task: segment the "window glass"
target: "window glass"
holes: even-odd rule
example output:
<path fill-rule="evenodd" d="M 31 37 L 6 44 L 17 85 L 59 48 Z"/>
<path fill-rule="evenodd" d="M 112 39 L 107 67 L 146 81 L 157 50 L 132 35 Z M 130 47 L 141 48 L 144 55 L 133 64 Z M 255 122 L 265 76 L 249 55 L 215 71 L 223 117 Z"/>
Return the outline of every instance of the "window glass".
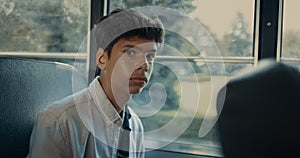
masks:
<path fill-rule="evenodd" d="M 5 0 L 0 2 L 0 25 L 1 29 L 0 34 L 0 52 L 14 53 L 17 55 L 29 53 L 32 57 L 32 53 L 40 54 L 41 53 L 77 53 L 79 46 L 87 34 L 88 28 L 88 20 L 89 6 L 88 1 L 84 0 L 28 0 L 24 1 L 16 0 Z M 70 58 L 69 56 L 64 58 Z"/>
<path fill-rule="evenodd" d="M 300 3 L 299 1 L 295 0 L 287 0 L 289 1 L 284 1 L 283 16 L 283 21 L 282 28 L 283 32 L 282 33 L 282 37 L 281 60 L 293 66 L 294 66 L 300 70 L 300 24 L 295 19 L 299 18 L 300 13 L 299 9 L 297 7 Z"/>
<path fill-rule="evenodd" d="M 233 0 L 220 1 L 214 0 L 186 0 L 170 1 L 154 0 L 150 1 L 146 0 L 115 0 L 110 2 L 110 11 L 119 8 L 134 8 L 150 16 L 158 17 L 164 25 L 166 31 L 164 48 L 158 54 L 152 77 L 148 85 L 141 94 L 133 96 L 131 103 L 136 111 L 140 116 L 145 128 L 145 136 L 148 142 L 147 147 L 156 149 L 161 148 L 174 151 L 205 155 L 218 156 L 222 155 L 217 129 L 214 125 L 214 122 L 217 117 L 216 104 L 217 93 L 220 88 L 224 84 L 240 70 L 253 64 L 253 50 L 254 0 L 245 1 Z M 198 151 L 205 148 L 211 148 L 202 153 Z M 244 62 L 243 57 L 249 58 L 251 61 Z M 222 60 L 224 56 L 231 60 Z"/>
<path fill-rule="evenodd" d="M 300 13 L 299 8 L 297 7 L 300 3 L 298 0 L 287 0 L 289 1 L 284 1 L 283 26 L 282 53 L 282 57 L 289 58 L 300 58 L 300 25 L 298 21 L 296 19 L 299 17 Z"/>
<path fill-rule="evenodd" d="M 192 18 L 198 21 L 209 33 L 216 43 L 218 48 L 223 56 L 253 56 L 252 53 L 254 21 L 254 1 L 252 0 L 243 1 L 235 0 L 227 0 L 223 1 L 213 0 L 181 0 L 173 1 L 169 0 L 165 1 L 159 0 L 151 0 L 153 1 L 145 0 L 140 1 L 136 0 L 115 0 L 110 2 L 110 10 L 117 8 L 132 8 L 142 6 L 157 6 L 171 8 L 183 13 Z M 200 55 L 200 52 L 197 53 L 193 51 L 185 55 Z M 193 30 L 194 35 L 198 36 L 197 30 Z M 185 27 L 185 31 L 191 32 L 191 30 Z M 206 54 L 210 56 L 214 56 L 214 54 Z M 179 23 L 175 23 L 178 25 L 183 25 Z M 176 22 L 176 19 L 173 20 Z"/>

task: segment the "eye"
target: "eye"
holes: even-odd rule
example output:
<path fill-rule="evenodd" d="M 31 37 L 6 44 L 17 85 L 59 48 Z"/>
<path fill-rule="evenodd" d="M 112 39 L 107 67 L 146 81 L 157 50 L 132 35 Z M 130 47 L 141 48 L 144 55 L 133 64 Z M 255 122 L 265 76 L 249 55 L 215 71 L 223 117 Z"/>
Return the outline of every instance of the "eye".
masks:
<path fill-rule="evenodd" d="M 130 56 L 132 56 L 136 53 L 132 50 L 128 50 L 127 52 L 126 50 L 126 54 Z"/>
<path fill-rule="evenodd" d="M 151 52 L 147 54 L 146 57 L 148 61 L 153 61 L 155 57 L 156 53 L 155 52 Z"/>

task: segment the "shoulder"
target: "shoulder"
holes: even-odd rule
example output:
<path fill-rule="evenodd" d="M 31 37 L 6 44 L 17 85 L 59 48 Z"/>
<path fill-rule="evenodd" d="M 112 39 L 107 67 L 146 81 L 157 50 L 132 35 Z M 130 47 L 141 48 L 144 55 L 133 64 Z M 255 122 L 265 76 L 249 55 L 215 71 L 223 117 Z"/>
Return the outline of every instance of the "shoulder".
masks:
<path fill-rule="evenodd" d="M 63 119 L 68 119 L 76 117 L 78 115 L 76 110 L 76 106 L 82 106 L 87 103 L 92 101 L 92 100 L 86 88 L 85 90 L 80 91 L 61 100 L 59 100 L 55 102 L 50 105 L 45 109 L 38 114 L 38 119 L 45 118 L 49 119 L 47 120 L 50 121 L 57 121 Z"/>

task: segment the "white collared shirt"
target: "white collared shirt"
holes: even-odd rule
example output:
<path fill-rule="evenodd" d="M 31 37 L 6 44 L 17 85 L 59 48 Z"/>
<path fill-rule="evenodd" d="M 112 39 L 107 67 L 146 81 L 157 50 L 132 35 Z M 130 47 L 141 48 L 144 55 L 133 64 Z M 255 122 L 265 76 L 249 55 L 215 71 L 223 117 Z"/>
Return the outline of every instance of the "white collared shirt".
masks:
<path fill-rule="evenodd" d="M 97 76 L 87 88 L 53 104 L 43 111 L 39 113 L 38 117 L 35 122 L 31 137 L 28 157 L 41 157 L 45 158 L 49 157 L 58 158 L 69 158 L 73 157 L 80 158 L 115 158 L 116 156 L 119 136 L 123 119 L 117 112 L 105 94 L 99 82 Z M 128 107 L 127 109 L 131 115 L 129 122 L 131 130 L 130 135 L 130 151 L 129 158 L 139 158 L 144 157 L 143 128 L 140 120 L 136 114 Z"/>

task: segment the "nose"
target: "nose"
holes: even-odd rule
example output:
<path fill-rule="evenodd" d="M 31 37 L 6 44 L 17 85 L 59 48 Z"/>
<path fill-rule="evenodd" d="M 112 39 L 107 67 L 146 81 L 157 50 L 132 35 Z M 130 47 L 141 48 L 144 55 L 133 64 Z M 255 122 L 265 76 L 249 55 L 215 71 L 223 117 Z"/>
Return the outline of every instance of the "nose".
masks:
<path fill-rule="evenodd" d="M 147 67 L 149 67 L 148 63 L 144 63 L 142 64 L 137 68 L 146 72 L 150 69 Z"/>
<path fill-rule="evenodd" d="M 140 70 L 144 70 L 142 71 L 147 72 L 149 69 L 149 62 L 146 57 L 147 56 L 141 56 L 141 57 L 138 62 L 138 69 Z"/>

